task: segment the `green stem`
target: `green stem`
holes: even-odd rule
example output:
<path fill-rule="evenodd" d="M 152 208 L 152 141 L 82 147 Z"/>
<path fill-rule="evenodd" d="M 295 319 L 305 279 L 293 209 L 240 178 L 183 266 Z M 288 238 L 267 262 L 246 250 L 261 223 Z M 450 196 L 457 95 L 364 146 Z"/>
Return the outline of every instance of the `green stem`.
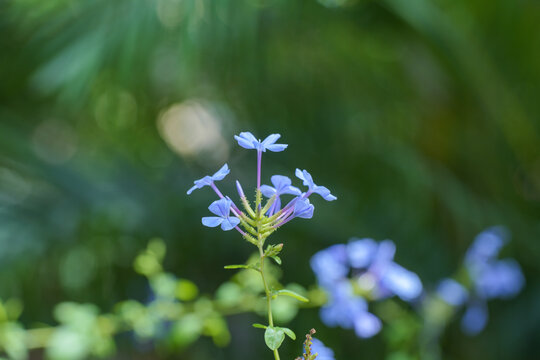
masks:
<path fill-rule="evenodd" d="M 267 301 L 267 306 L 268 318 L 269 326 L 273 327 L 274 326 L 273 319 L 271 303 L 271 293 L 264 275 L 264 257 L 265 259 L 264 253 L 262 248 L 262 244 L 257 247 L 259 248 L 260 260 L 260 272 L 262 280 L 264 285 Z M 277 349 L 273 351 L 275 360 L 280 360 L 280 358 L 278 350 Z"/>

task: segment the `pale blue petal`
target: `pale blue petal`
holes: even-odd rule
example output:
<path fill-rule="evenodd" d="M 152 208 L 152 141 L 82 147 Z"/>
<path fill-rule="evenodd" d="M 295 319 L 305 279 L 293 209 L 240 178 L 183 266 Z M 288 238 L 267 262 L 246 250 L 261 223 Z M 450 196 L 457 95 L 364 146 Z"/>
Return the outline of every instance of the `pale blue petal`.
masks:
<path fill-rule="evenodd" d="M 308 199 L 299 199 L 295 204 L 293 213 L 295 217 L 303 218 L 305 219 L 309 219 L 313 217 L 314 210 L 314 206 L 310 203 Z"/>
<path fill-rule="evenodd" d="M 230 171 L 227 164 L 225 164 L 212 176 L 212 180 L 217 181 L 222 180 Z"/>
<path fill-rule="evenodd" d="M 231 200 L 224 198 L 223 199 L 217 200 L 212 203 L 209 207 L 209 210 L 214 214 L 222 217 L 226 217 L 228 216 L 230 212 L 230 208 L 232 204 Z"/>
<path fill-rule="evenodd" d="M 487 323 L 488 317 L 487 308 L 484 303 L 477 303 L 469 306 L 466 311 L 462 319 L 461 323 L 461 327 L 464 332 L 469 335 L 475 335 L 481 332 L 485 327 Z"/>
<path fill-rule="evenodd" d="M 276 189 L 268 185 L 262 185 L 260 188 L 261 192 L 265 197 L 269 198 L 273 196 L 276 192 Z"/>
<path fill-rule="evenodd" d="M 506 241 L 507 232 L 505 228 L 501 227 L 492 227 L 480 233 L 475 239 L 473 243 L 467 252 L 466 257 L 466 264 L 478 266 L 478 263 L 484 263 L 491 259 L 495 258 Z"/>
<path fill-rule="evenodd" d="M 196 186 L 198 185 L 194 185 L 194 186 L 190 188 L 187 192 L 188 196 L 189 195 L 195 190 L 200 188 Z"/>
<path fill-rule="evenodd" d="M 358 337 L 364 338 L 368 338 L 373 336 L 377 334 L 382 328 L 382 324 L 380 319 L 367 311 L 363 313 L 356 316 L 354 320 L 354 326 L 355 332 Z"/>
<path fill-rule="evenodd" d="M 240 146 L 247 149 L 256 149 L 257 147 L 258 141 L 251 132 L 241 132 L 239 136 L 235 135 L 234 137 L 237 141 Z"/>
<path fill-rule="evenodd" d="M 283 190 L 290 186 L 292 182 L 291 181 L 288 177 L 280 175 L 274 175 L 271 177 L 271 181 L 275 188 L 277 192 L 281 194 Z"/>
<path fill-rule="evenodd" d="M 232 229 L 236 227 L 240 222 L 240 221 L 238 218 L 234 217 L 230 217 L 225 219 L 224 220 L 221 224 L 221 226 L 222 230 L 227 231 Z"/>
<path fill-rule="evenodd" d="M 268 136 L 260 143 L 264 146 L 262 147 L 266 147 L 275 143 L 281 136 L 280 134 L 272 134 Z"/>
<path fill-rule="evenodd" d="M 317 278 L 318 282 L 324 286 L 330 286 L 340 279 L 345 277 L 349 271 L 347 255 L 347 247 L 343 244 L 337 244 L 331 246 L 316 253 L 312 257 L 310 261 L 311 267 Z"/>
<path fill-rule="evenodd" d="M 202 223 L 204 226 L 211 227 L 215 227 L 221 224 L 224 220 L 223 218 L 219 217 L 203 217 L 202 219 Z"/>
<path fill-rule="evenodd" d="M 372 239 L 362 239 L 358 240 L 354 239 L 354 241 L 351 241 L 347 246 L 347 251 L 350 263 L 353 268 L 360 269 L 368 267 L 372 261 L 377 251 L 378 247 L 377 243 Z"/>
<path fill-rule="evenodd" d="M 280 152 L 285 150 L 288 146 L 287 144 L 273 144 L 268 146 L 267 146 L 263 148 L 269 150 L 273 152 Z"/>
<path fill-rule="evenodd" d="M 418 276 L 414 273 L 406 269 L 395 263 L 390 263 L 381 280 L 381 285 L 405 301 L 410 301 L 418 297 L 422 292 L 422 284 Z"/>
<path fill-rule="evenodd" d="M 330 190 L 323 186 L 314 186 L 313 190 L 311 190 L 315 193 L 319 194 L 324 199 L 328 201 L 332 201 L 337 199 L 337 197 L 336 197 L 330 193 Z"/>
<path fill-rule="evenodd" d="M 474 279 L 475 284 L 475 288 L 479 295 L 485 298 L 509 298 L 514 296 L 519 293 L 524 285 L 525 280 L 519 265 L 514 259 L 506 259 L 491 263 L 484 268 Z"/>
<path fill-rule="evenodd" d="M 288 186 L 283 192 L 282 190 L 282 194 L 287 194 L 294 195 L 298 196 L 302 194 L 302 191 L 299 189 L 293 186 Z"/>
<path fill-rule="evenodd" d="M 453 279 L 445 279 L 441 281 L 437 288 L 437 293 L 444 301 L 453 306 L 460 306 L 464 304 L 468 297 L 468 291 L 459 283 Z"/>
<path fill-rule="evenodd" d="M 304 175 L 302 171 L 303 170 L 301 170 L 297 168 L 295 171 L 295 174 L 300 180 L 305 181 Z"/>
<path fill-rule="evenodd" d="M 388 265 L 392 262 L 396 249 L 395 244 L 390 240 L 385 240 L 380 242 L 371 267 L 373 268 L 372 270 L 377 272 L 384 271 Z"/>

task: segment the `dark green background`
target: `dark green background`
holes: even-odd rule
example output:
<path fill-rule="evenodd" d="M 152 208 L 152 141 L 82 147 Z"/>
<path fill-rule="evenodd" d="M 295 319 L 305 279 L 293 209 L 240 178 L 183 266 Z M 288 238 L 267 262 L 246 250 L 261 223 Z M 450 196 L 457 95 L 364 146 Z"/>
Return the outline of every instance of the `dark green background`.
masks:
<path fill-rule="evenodd" d="M 479 336 L 468 339 L 454 322 L 443 338 L 443 349 L 448 359 L 533 359 L 537 353 L 540 328 L 540 129 L 540 2 L 532 0 L 387 0 L 383 1 L 221 0 L 78 0 L 17 0 L 0 3 L 0 298 L 18 297 L 24 302 L 23 321 L 28 327 L 37 322 L 53 322 L 51 312 L 56 303 L 68 300 L 96 303 L 106 312 L 118 301 L 128 298 L 145 299 L 148 289 L 144 279 L 132 272 L 132 260 L 152 236 L 162 237 L 168 245 L 166 269 L 196 282 L 205 293 L 212 293 L 229 275 L 221 267 L 244 260 L 253 250 L 235 234 L 205 228 L 199 223 L 213 197 L 207 189 L 185 196 L 192 181 L 218 169 L 224 158 L 233 170 L 221 187 L 234 196 L 234 179 L 240 179 L 249 195 L 254 182 L 256 153 L 239 148 L 231 136 L 247 129 L 261 138 L 276 131 L 289 146 L 286 152 L 265 154 L 263 176 L 265 183 L 274 172 L 293 177 L 295 167 L 309 169 L 317 182 L 328 187 L 340 198 L 331 204 L 316 198 L 314 219 L 293 221 L 273 237 L 284 244 L 284 282 L 315 283 L 307 261 L 315 251 L 355 236 L 395 240 L 398 262 L 419 274 L 427 288 L 454 271 L 475 235 L 487 226 L 502 224 L 509 227 L 514 238 L 502 255 L 515 257 L 523 267 L 527 286 L 515 300 L 491 302 L 489 327 Z M 176 104 L 195 105 L 216 124 L 222 148 L 185 153 L 173 151 L 158 131 L 159 115 Z M 196 343 L 184 353 L 168 355 L 180 359 L 258 359 L 267 354 L 259 331 L 248 327 L 254 316 L 236 316 L 230 320 L 233 341 L 228 349 L 217 349 L 207 339 Z M 360 341 L 351 331 L 324 328 L 315 310 L 304 310 L 290 326 L 299 334 L 314 326 L 339 359 L 380 359 L 386 352 L 382 337 Z M 117 358 L 163 358 L 146 346 L 134 347 L 124 338 Z M 290 358 L 300 350 L 289 342 L 282 357 Z M 186 127 L 182 138 L 190 139 L 192 128 Z"/>

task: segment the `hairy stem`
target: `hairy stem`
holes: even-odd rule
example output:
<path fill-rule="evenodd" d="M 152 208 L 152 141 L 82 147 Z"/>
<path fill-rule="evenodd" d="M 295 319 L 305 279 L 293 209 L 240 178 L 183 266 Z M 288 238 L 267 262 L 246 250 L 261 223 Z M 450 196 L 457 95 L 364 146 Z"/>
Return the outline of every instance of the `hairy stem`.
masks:
<path fill-rule="evenodd" d="M 270 289 L 264 275 L 264 258 L 265 258 L 261 242 L 258 247 L 260 256 L 260 272 L 262 280 L 264 285 L 267 302 L 268 322 L 270 326 L 274 327 L 273 319 L 271 301 L 271 294 Z M 273 351 L 275 360 L 281 360 L 277 349 Z"/>

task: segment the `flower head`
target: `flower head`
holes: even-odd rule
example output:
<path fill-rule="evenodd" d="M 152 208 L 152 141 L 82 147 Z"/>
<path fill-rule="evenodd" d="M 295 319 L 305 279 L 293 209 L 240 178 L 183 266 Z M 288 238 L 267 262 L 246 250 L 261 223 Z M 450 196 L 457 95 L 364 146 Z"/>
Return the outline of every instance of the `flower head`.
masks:
<path fill-rule="evenodd" d="M 371 291 L 373 297 L 378 299 L 396 295 L 405 301 L 409 301 L 413 300 L 419 296 L 423 289 L 422 284 L 418 276 L 414 273 L 404 268 L 393 261 L 395 250 L 395 245 L 392 241 L 388 240 L 383 241 L 378 244 L 371 239 L 361 239 L 348 243 L 349 257 L 353 268 L 360 271 L 358 280 L 358 284 L 361 288 L 364 287 L 366 291 Z"/>
<path fill-rule="evenodd" d="M 303 218 L 305 219 L 309 219 L 313 217 L 314 209 L 314 205 L 312 205 L 309 201 L 309 199 L 299 199 L 299 200 L 295 202 L 294 206 L 293 217 Z"/>
<path fill-rule="evenodd" d="M 214 217 L 203 217 L 202 220 L 203 225 L 210 227 L 215 227 L 221 225 L 222 230 L 227 231 L 232 229 L 236 227 L 240 222 L 238 218 L 233 216 L 229 216 L 232 203 L 230 199 L 224 198 L 219 200 L 214 201 L 209 207 L 209 210 L 214 214 L 218 216 Z"/>
<path fill-rule="evenodd" d="M 488 320 L 487 301 L 496 298 L 506 299 L 517 295 L 524 286 L 525 280 L 519 265 L 515 260 L 511 259 L 498 260 L 497 257 L 502 247 L 506 243 L 507 231 L 501 227 L 492 227 L 479 234 L 475 239 L 466 254 L 464 264 L 469 276 L 468 287 L 452 279 L 443 280 L 438 286 L 437 293 L 441 299 L 450 305 L 457 306 L 466 305 L 466 310 L 461 323 L 463 331 L 470 335 L 475 335 L 482 331 L 486 325 Z"/>
<path fill-rule="evenodd" d="M 305 170 L 296 169 L 295 175 L 304 182 L 302 183 L 309 188 L 308 192 L 306 194 L 306 198 L 312 193 L 316 193 L 320 195 L 324 199 L 328 201 L 332 201 L 338 198 L 330 193 L 330 190 L 323 186 L 319 186 L 315 184 L 310 173 Z"/>
<path fill-rule="evenodd" d="M 278 144 L 274 143 L 282 136 L 279 134 L 272 134 L 267 137 L 262 141 L 257 139 L 251 132 L 242 132 L 238 135 L 234 136 L 240 146 L 247 149 L 255 149 L 260 152 L 264 152 L 267 150 L 274 152 L 280 152 L 286 149 L 288 145 L 284 144 Z"/>
<path fill-rule="evenodd" d="M 273 215 L 273 214 L 281 209 L 281 204 L 280 195 L 287 194 L 299 196 L 303 193 L 297 188 L 291 185 L 292 183 L 289 177 L 279 175 L 275 175 L 271 177 L 271 181 L 274 187 L 267 185 L 262 185 L 260 189 L 262 194 L 268 198 L 271 198 L 272 196 L 276 196 L 271 208 L 269 211 L 269 215 Z"/>
<path fill-rule="evenodd" d="M 191 194 L 194 190 L 199 189 L 205 186 L 210 186 L 215 182 L 213 181 L 218 181 L 224 179 L 227 174 L 229 174 L 230 171 L 227 164 L 224 164 L 216 173 L 211 176 L 206 176 L 200 179 L 194 181 L 194 186 L 190 188 L 187 192 L 188 195 Z"/>

